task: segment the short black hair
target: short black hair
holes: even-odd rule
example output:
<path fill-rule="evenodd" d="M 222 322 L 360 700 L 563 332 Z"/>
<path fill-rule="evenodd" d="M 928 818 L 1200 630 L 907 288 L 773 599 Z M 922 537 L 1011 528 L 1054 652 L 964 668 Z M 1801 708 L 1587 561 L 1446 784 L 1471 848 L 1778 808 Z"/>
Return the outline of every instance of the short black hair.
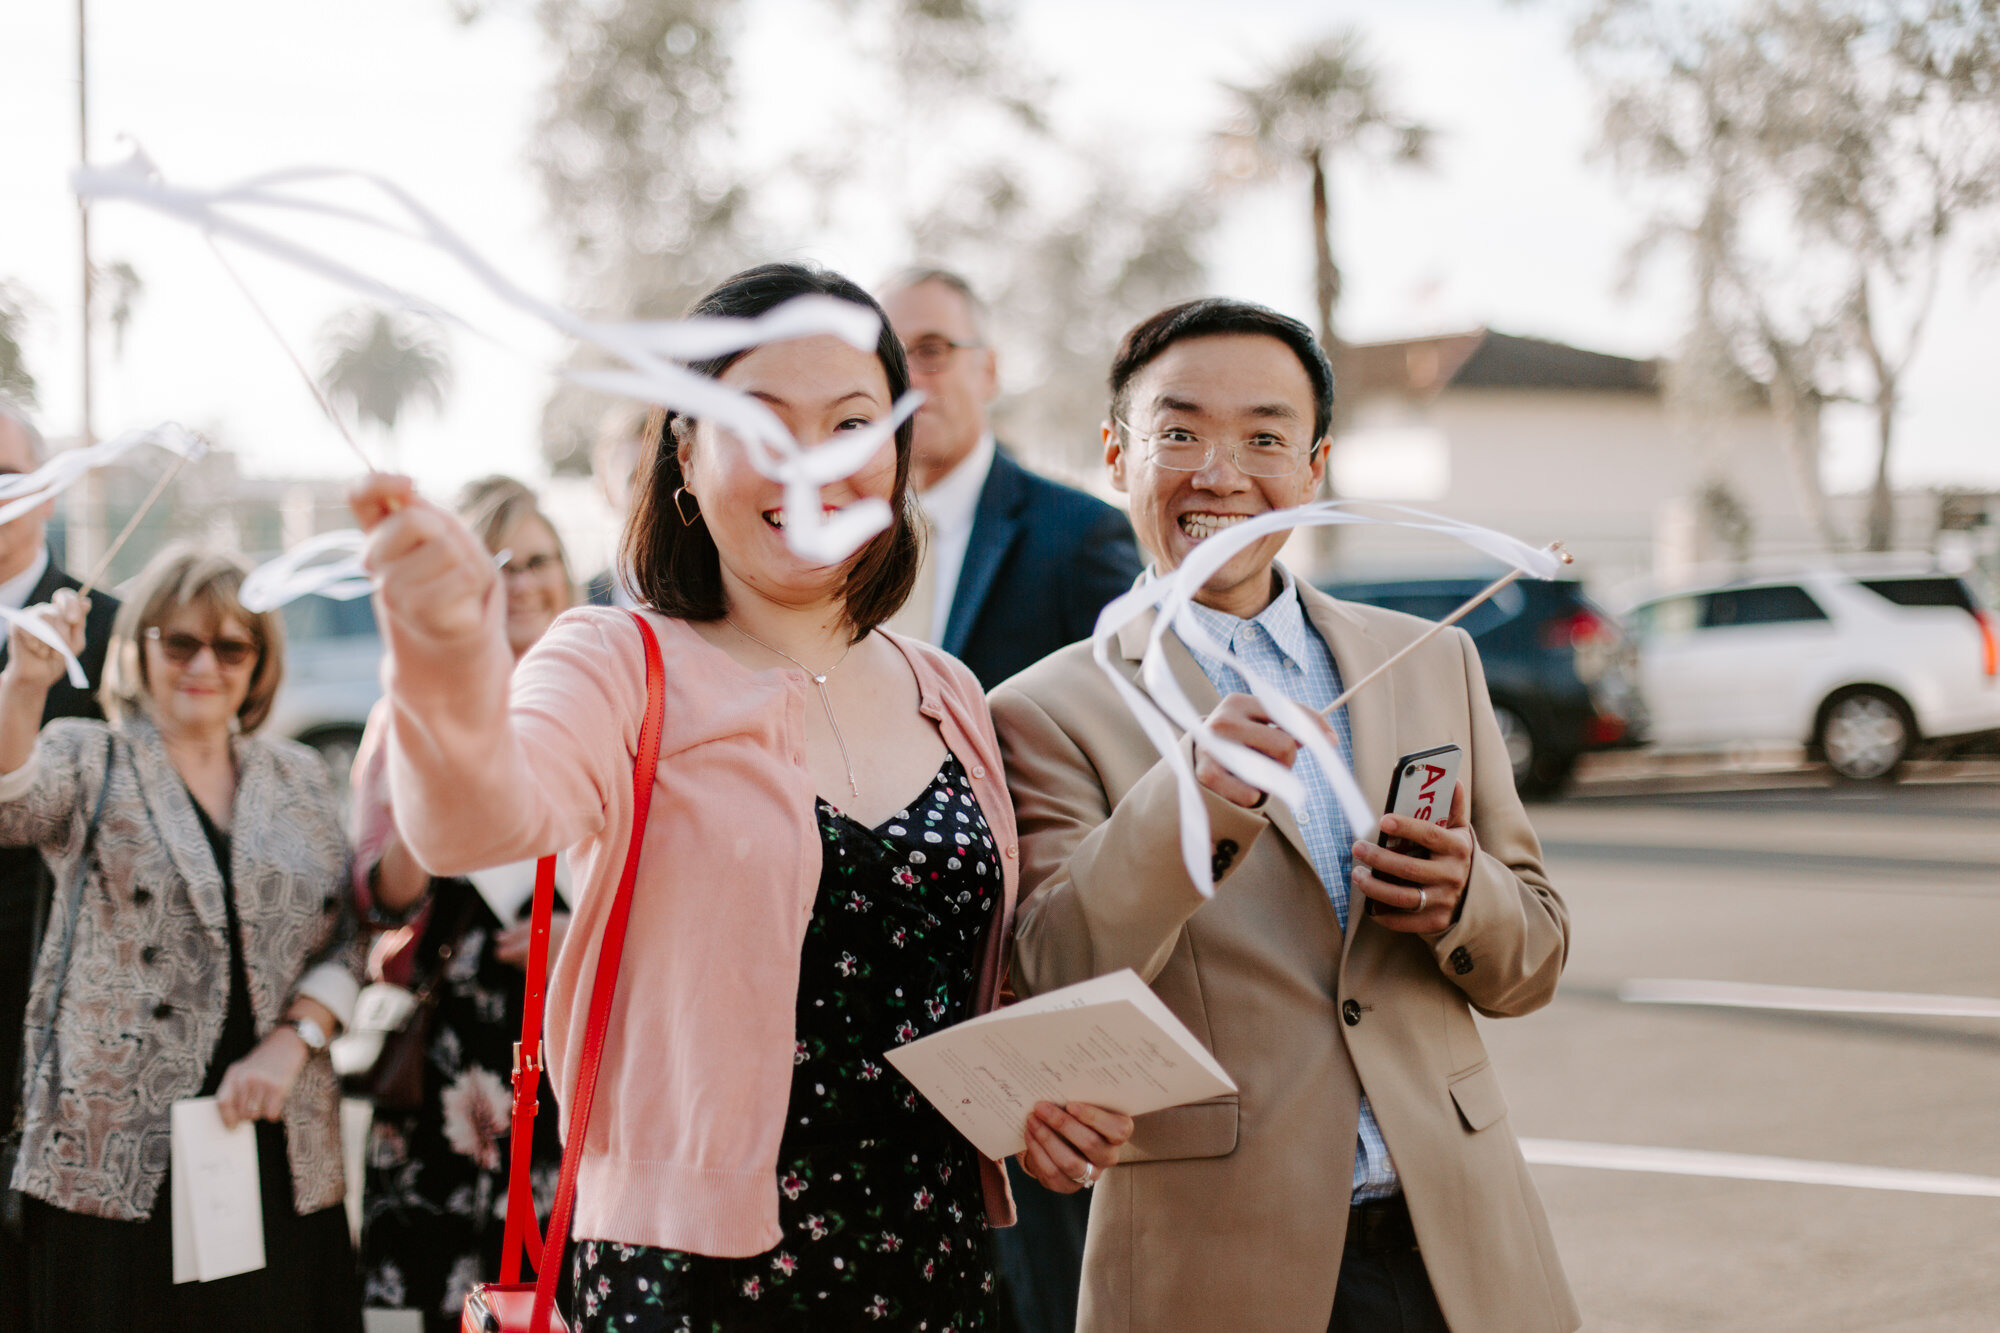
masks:
<path fill-rule="evenodd" d="M 1150 363 L 1179 341 L 1212 335 L 1245 334 L 1269 336 L 1287 345 L 1300 360 L 1312 385 L 1314 400 L 1314 448 L 1326 437 L 1331 427 L 1335 387 L 1331 363 L 1311 330 L 1300 321 L 1255 303 L 1220 297 L 1204 297 L 1174 305 L 1143 320 L 1125 334 L 1114 357 L 1109 378 L 1112 417 L 1121 423 L 1128 418 L 1130 382 Z"/>
<path fill-rule="evenodd" d="M 717 549 L 700 515 L 684 522 L 674 497 L 686 484 L 677 449 L 677 412 L 657 410 L 649 419 L 648 457 L 640 464 L 621 546 L 631 589 L 642 603 L 665 615 L 697 621 L 723 620 L 728 610 Z M 849 559 L 842 594 L 855 642 L 896 613 L 914 587 L 923 551 L 909 483 L 914 421 L 906 418 L 894 432 L 896 467 L 890 505 L 895 521 Z M 734 275 L 694 303 L 688 317 L 754 318 L 799 295 L 819 294 L 854 303 L 874 312 L 882 325 L 875 351 L 884 371 L 892 403 L 908 392 L 909 374 L 903 348 L 877 301 L 851 280 L 816 265 L 786 262 L 760 265 Z M 688 364 L 695 373 L 717 379 L 750 348 Z"/>

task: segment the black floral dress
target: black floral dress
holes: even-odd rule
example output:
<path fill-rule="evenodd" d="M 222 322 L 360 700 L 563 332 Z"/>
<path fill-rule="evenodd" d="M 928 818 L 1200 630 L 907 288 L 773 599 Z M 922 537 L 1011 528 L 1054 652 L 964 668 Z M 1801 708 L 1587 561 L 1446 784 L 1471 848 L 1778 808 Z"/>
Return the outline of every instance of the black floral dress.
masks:
<path fill-rule="evenodd" d="M 823 848 L 823 873 L 801 956 L 794 1073 L 777 1170 L 782 1241 L 774 1250 L 746 1259 L 724 1259 L 602 1240 L 583 1240 L 576 1246 L 574 1306 L 582 1329 L 730 1333 L 872 1328 L 958 1333 L 992 1326 L 997 1316 L 977 1153 L 882 1059 L 882 1051 L 971 1017 L 980 945 L 1003 890 L 994 842 L 959 762 L 951 756 L 919 798 L 875 830 L 866 828 L 821 800 L 816 807 Z"/>
<path fill-rule="evenodd" d="M 460 1327 L 464 1298 L 472 1283 L 498 1280 L 505 1221 L 511 1123 L 511 1053 L 521 1031 L 524 971 L 496 957 L 495 939 L 502 925 L 473 885 L 464 879 L 438 879 L 431 886 L 431 914 L 419 952 L 421 973 L 440 977 L 420 1109 L 402 1114 L 377 1109 L 366 1157 L 361 1254 L 366 1306 L 420 1310 L 428 1333 L 450 1333 Z M 551 1085 L 543 1075 L 530 1171 L 539 1222 L 546 1219 L 560 1171 L 561 1151 Z"/>

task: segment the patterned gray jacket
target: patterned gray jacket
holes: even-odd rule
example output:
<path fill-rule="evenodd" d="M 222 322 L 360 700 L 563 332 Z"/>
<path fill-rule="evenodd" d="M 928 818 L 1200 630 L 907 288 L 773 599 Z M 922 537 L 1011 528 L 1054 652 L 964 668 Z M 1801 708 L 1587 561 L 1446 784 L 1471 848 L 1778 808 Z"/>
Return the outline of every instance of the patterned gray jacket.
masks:
<path fill-rule="evenodd" d="M 0 778 L 0 845 L 38 845 L 49 860 L 57 888 L 30 995 L 23 1055 L 25 1134 L 12 1185 L 60 1209 L 117 1220 L 148 1218 L 169 1164 L 171 1104 L 199 1093 L 224 1023 L 229 984 L 225 889 L 188 792 L 152 723 L 137 717 L 113 726 L 108 776 L 106 723 L 61 719 L 43 729 L 30 763 Z M 365 948 L 347 894 L 348 854 L 337 803 L 322 760 L 304 745 L 250 736 L 233 742 L 238 775 L 231 831 L 231 868 L 252 1008 L 259 1037 L 271 1031 L 295 995 L 310 995 L 349 1021 Z M 304 1214 L 338 1203 L 343 1194 L 337 1081 L 327 1055 L 317 1053 L 302 1070 L 284 1109 L 296 1207 Z M 109 781 L 85 883 L 49 1059 L 49 1011 L 73 883 L 91 811 Z"/>

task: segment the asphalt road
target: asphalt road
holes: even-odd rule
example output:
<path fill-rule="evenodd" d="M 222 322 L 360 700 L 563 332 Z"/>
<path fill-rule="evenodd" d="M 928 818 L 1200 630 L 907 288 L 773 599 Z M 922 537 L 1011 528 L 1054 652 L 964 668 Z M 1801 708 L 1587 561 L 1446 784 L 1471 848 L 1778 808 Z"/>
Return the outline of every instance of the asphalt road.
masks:
<path fill-rule="evenodd" d="M 2000 766 L 1921 770 L 1910 784 L 1885 790 L 1826 786 L 1814 775 L 1776 773 L 1703 781 L 1683 778 L 1588 783 L 1570 799 L 1530 810 L 1573 918 L 1573 947 L 1559 999 L 1531 1017 L 1483 1024 L 1508 1093 L 1512 1125 L 1521 1138 L 1713 1152 L 2000 1179 L 2000 1018 L 1935 1018 L 1632 1003 L 1619 997 L 1624 984 L 1641 979 L 1699 980 L 1951 996 L 2000 997 Z M 2000 1198 L 1549 1165 L 1533 1167 L 1589 1329 L 1910 1333 L 2000 1329 Z"/>

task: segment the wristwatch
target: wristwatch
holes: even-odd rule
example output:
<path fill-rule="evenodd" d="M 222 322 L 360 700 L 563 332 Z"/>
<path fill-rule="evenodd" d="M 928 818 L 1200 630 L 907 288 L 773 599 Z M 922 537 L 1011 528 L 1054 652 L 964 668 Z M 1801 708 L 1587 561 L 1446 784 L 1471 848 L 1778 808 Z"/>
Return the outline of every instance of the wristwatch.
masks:
<path fill-rule="evenodd" d="M 328 1034 L 317 1021 L 309 1017 L 283 1019 L 279 1025 L 292 1028 L 298 1035 L 311 1052 L 317 1053 L 325 1050 L 328 1046 L 330 1039 Z"/>

